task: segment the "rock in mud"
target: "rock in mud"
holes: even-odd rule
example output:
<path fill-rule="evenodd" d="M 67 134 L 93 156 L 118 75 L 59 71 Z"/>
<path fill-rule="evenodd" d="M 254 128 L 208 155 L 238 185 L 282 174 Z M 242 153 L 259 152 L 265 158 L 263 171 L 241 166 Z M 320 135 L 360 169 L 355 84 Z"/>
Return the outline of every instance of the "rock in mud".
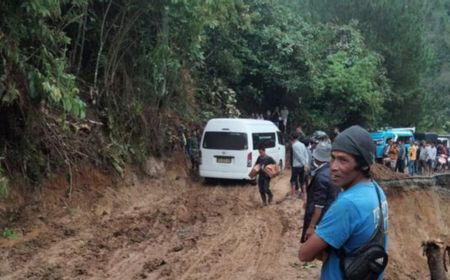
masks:
<path fill-rule="evenodd" d="M 145 174 L 152 178 L 156 178 L 160 177 L 165 174 L 165 169 L 164 162 L 160 160 L 155 159 L 154 157 L 150 157 L 143 163 L 142 168 Z"/>

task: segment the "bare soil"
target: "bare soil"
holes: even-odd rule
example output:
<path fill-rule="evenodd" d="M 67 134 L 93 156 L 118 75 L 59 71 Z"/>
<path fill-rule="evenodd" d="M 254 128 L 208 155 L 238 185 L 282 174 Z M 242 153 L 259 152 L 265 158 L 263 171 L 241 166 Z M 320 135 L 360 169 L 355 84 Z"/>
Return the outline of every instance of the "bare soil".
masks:
<path fill-rule="evenodd" d="M 51 178 L 31 198 L 16 194 L 7 202 L 0 203 L 0 215 L 2 226 L 11 228 L 17 235 L 17 239 L 0 238 L 0 279 L 268 279 L 319 279 L 321 262 L 300 263 L 297 257 L 302 221 L 302 200 L 286 198 L 289 191 L 289 171 L 272 180 L 271 188 L 275 195 L 274 204 L 262 208 L 257 187 L 243 182 L 219 182 L 215 184 L 205 184 L 199 180 L 192 180 L 179 165 L 173 165 L 160 179 L 147 179 L 128 169 L 124 180 L 113 177 L 86 164 L 81 166 L 75 175 L 73 192 L 70 198 L 66 197 L 66 183 L 64 176 Z M 433 238 L 447 239 L 450 232 L 450 194 L 445 190 L 413 188 L 387 190 L 390 204 L 390 262 L 385 279 L 426 279 L 429 275 L 425 258 L 420 245 L 423 240 Z"/>

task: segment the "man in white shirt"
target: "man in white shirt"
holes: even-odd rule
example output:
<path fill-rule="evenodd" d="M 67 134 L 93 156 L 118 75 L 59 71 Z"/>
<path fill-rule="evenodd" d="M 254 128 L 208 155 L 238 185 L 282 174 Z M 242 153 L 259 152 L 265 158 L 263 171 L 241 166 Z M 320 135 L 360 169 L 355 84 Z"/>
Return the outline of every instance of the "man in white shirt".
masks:
<path fill-rule="evenodd" d="M 309 167 L 309 158 L 308 154 L 307 149 L 303 143 L 298 140 L 298 135 L 293 133 L 290 137 L 290 141 L 292 146 L 292 159 L 293 157 L 292 166 L 292 170 L 290 182 L 291 184 L 291 193 L 292 197 L 295 197 L 295 193 L 302 187 L 302 193 L 304 193 L 303 187 L 304 183 L 304 177 L 305 171 L 308 171 Z"/>

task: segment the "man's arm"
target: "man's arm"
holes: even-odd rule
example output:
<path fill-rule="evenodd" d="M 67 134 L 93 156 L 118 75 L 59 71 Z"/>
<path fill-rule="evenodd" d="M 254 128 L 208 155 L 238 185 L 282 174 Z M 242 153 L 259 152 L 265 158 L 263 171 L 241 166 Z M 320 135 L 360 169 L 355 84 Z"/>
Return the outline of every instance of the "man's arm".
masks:
<path fill-rule="evenodd" d="M 315 206 L 313 214 L 309 226 L 308 224 L 308 228 L 306 231 L 306 240 L 310 238 L 314 233 L 315 226 L 316 226 L 322 213 L 323 207 L 319 207 Z"/>
<path fill-rule="evenodd" d="M 325 252 L 325 250 L 329 245 L 324 241 L 317 235 L 314 233 L 300 248 L 298 254 L 299 260 L 303 262 L 307 262 L 312 261 L 317 258 L 319 258 L 320 259 Z"/>
<path fill-rule="evenodd" d="M 302 145 L 301 147 L 301 151 L 299 160 L 301 163 L 305 168 L 305 173 L 309 167 L 309 157 L 306 146 Z"/>

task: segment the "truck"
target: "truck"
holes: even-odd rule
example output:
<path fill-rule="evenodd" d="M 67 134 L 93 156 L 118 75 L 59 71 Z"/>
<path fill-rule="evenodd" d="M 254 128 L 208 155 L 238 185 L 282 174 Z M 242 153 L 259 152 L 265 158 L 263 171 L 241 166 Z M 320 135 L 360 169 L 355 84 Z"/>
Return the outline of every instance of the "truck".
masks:
<path fill-rule="evenodd" d="M 377 162 L 381 162 L 384 156 L 384 152 L 387 145 L 390 140 L 396 141 L 403 141 L 405 144 L 405 148 L 408 150 L 412 141 L 415 141 L 414 133 L 416 128 L 412 127 L 410 128 L 391 128 L 374 131 L 370 132 L 372 138 L 375 145 L 375 157 Z"/>

